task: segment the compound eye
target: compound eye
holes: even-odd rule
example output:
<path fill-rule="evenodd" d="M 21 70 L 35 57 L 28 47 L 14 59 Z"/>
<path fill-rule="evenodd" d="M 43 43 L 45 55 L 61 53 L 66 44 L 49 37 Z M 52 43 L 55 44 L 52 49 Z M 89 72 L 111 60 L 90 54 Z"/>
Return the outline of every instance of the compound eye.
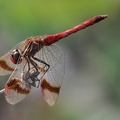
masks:
<path fill-rule="evenodd" d="M 14 49 L 10 55 L 10 57 L 9 57 L 11 61 L 15 64 L 17 64 L 21 63 L 21 57 L 20 53 L 16 48 L 15 51 Z"/>

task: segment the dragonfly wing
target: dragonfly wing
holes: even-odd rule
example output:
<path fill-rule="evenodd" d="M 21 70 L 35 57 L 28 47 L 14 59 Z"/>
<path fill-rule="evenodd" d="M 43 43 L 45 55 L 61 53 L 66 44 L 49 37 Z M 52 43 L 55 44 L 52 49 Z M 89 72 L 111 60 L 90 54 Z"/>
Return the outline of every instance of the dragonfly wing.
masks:
<path fill-rule="evenodd" d="M 42 78 L 40 82 L 41 90 L 44 97 L 44 98 L 49 105 L 51 106 L 55 104 L 58 98 L 59 92 L 60 94 L 60 89 L 61 87 L 64 74 L 64 55 L 60 48 L 58 46 L 54 45 L 49 45 L 51 46 L 46 46 L 43 48 L 41 50 L 39 54 L 39 58 L 44 61 L 51 66 L 50 67 L 49 69 Z M 36 58 L 38 56 L 37 54 Z"/>
<path fill-rule="evenodd" d="M 22 79 L 22 72 L 24 64 L 22 63 L 18 65 L 17 66 L 12 74 L 9 79 L 7 83 L 6 82 L 5 91 L 5 95 L 7 102 L 14 105 L 15 104 L 19 102 L 25 98 L 27 94 L 29 94 L 31 87 L 26 84 L 26 81 Z"/>
<path fill-rule="evenodd" d="M 21 45 L 22 47 L 23 42 L 23 41 L 19 43 L 6 54 L 0 58 L 0 75 L 6 75 L 11 74 L 14 70 L 16 66 L 17 65 L 13 63 L 9 58 L 9 57 L 11 53 L 14 49 L 20 49 Z"/>
<path fill-rule="evenodd" d="M 5 75 L 10 74 L 14 71 L 15 67 L 15 64 L 10 61 L 9 57 L 10 53 L 9 53 L 5 55 L 0 58 L 0 75 Z"/>

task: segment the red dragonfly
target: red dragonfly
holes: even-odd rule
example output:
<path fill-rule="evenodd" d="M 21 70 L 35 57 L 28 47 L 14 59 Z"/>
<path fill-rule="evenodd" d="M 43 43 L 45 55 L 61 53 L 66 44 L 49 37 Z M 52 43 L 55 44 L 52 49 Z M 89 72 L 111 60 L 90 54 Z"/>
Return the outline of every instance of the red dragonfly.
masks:
<path fill-rule="evenodd" d="M 51 106 L 55 104 L 58 98 L 58 96 L 60 92 L 60 87 L 61 87 L 64 74 L 64 55 L 60 48 L 56 45 L 52 43 L 54 43 L 63 38 L 80 30 L 99 22 L 104 19 L 107 18 L 107 15 L 99 15 L 101 16 L 96 16 L 72 28 L 63 32 L 61 32 L 57 34 L 48 35 L 43 37 L 33 37 L 26 39 L 26 40 L 19 43 L 11 50 L 6 54 L 0 58 L 0 75 L 6 75 L 11 74 L 5 86 L 5 88 L 0 91 L 0 93 L 5 93 L 5 97 L 8 103 L 13 104 L 13 105 L 23 100 L 30 91 L 32 87 L 38 87 L 40 86 L 42 94 L 47 103 Z"/>

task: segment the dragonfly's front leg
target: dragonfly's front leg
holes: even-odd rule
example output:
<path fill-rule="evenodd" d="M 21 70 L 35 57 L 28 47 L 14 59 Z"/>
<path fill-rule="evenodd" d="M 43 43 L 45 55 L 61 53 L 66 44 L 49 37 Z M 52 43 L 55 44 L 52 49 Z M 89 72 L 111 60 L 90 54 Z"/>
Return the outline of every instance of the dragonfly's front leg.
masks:
<path fill-rule="evenodd" d="M 48 70 L 50 68 L 50 65 L 45 62 L 43 60 L 38 59 L 38 58 L 34 57 L 34 56 L 32 57 L 34 60 L 38 61 L 39 63 L 43 63 L 44 66 L 43 67 L 38 66 L 38 69 L 40 69 L 42 72 L 44 72 L 44 75 Z M 47 67 L 47 68 L 46 67 Z M 46 68 L 46 69 L 45 68 Z"/>

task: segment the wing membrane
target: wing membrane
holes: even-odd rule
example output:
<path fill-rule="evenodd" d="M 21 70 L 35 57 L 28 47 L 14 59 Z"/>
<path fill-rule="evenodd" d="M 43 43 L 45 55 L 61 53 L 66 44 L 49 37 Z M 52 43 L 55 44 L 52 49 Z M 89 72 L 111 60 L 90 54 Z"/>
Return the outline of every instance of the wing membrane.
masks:
<path fill-rule="evenodd" d="M 44 97 L 44 98 L 49 105 L 51 106 L 55 104 L 58 98 L 59 93 L 60 91 L 60 87 L 61 87 L 64 74 L 64 55 L 60 48 L 58 46 L 54 45 L 49 45 L 51 46 L 46 46 L 42 48 L 38 54 L 37 53 L 36 57 L 40 56 L 38 57 L 45 62 L 50 65 L 50 69 L 48 70 L 41 80 L 40 84 L 42 93 Z"/>
<path fill-rule="evenodd" d="M 22 71 L 25 64 L 26 63 L 22 63 L 18 65 L 17 66 L 14 71 L 12 75 L 10 77 L 7 83 L 6 82 L 5 91 L 5 95 L 7 102 L 14 105 L 15 104 L 19 102 L 25 98 L 27 94 L 29 94 L 31 88 L 27 83 L 26 85 L 26 81 L 22 79 L 22 72 L 24 71 Z"/>

